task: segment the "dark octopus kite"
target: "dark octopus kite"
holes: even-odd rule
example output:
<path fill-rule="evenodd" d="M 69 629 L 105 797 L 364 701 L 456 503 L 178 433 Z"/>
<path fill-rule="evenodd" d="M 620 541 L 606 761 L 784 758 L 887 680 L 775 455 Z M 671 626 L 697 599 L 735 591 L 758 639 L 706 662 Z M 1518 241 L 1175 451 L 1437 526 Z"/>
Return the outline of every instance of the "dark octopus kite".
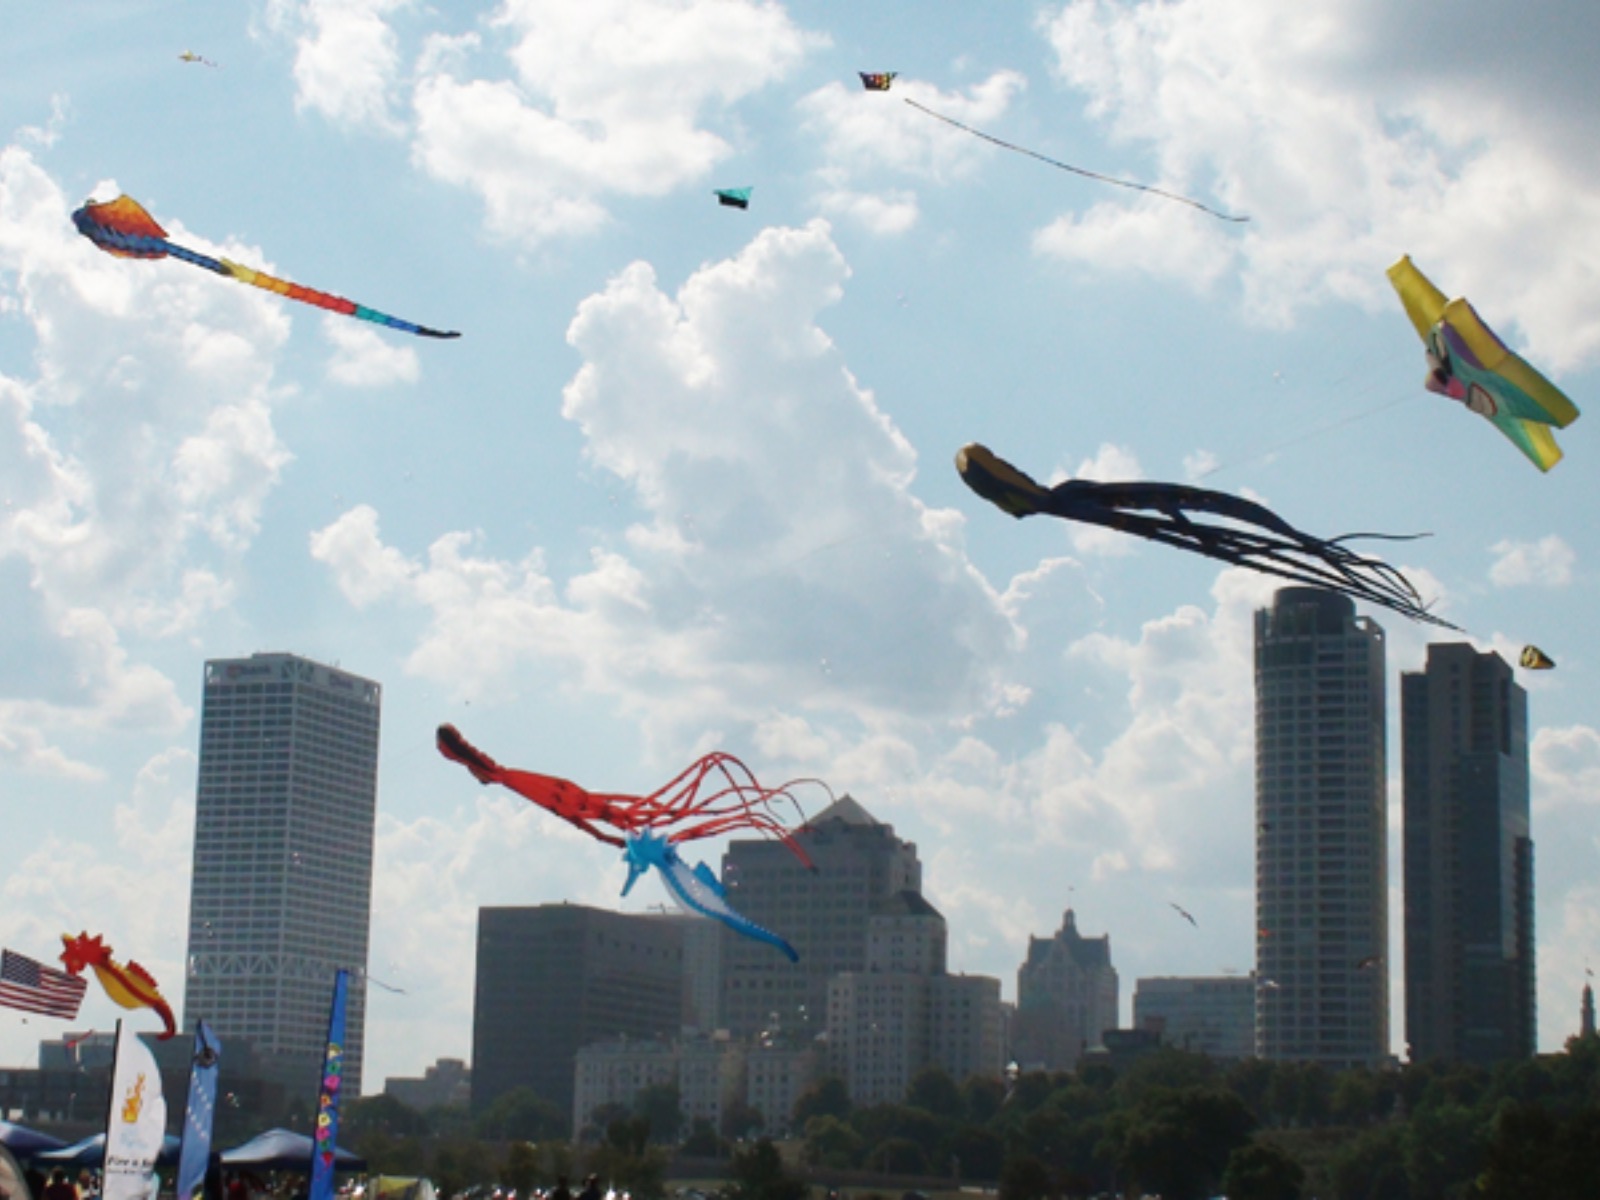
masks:
<path fill-rule="evenodd" d="M 1300 532 L 1264 506 L 1243 498 L 1190 486 L 1162 483 L 1069 480 L 1047 489 L 979 444 L 965 446 L 956 456 L 957 469 L 970 489 L 1016 518 L 1044 514 L 1102 526 L 1301 583 L 1321 587 L 1381 606 L 1418 621 L 1453 629 L 1459 628 L 1430 613 L 1411 583 L 1395 567 L 1349 550 L 1342 543 L 1359 537 L 1405 540 L 1426 535 L 1350 534 L 1327 540 Z M 1213 514 L 1238 524 L 1220 525 L 1192 520 L 1197 513 Z"/>
<path fill-rule="evenodd" d="M 670 845 L 747 828 L 777 838 L 810 869 L 811 859 L 774 812 L 781 800 L 800 810 L 792 790 L 803 783 L 828 788 L 819 779 L 792 780 L 777 788 L 763 787 L 741 760 L 725 752 L 714 752 L 699 759 L 659 789 L 647 795 L 592 793 L 565 779 L 504 767 L 467 741 L 453 725 L 445 724 L 437 729 L 437 746 L 442 755 L 467 767 L 479 783 L 504 786 L 605 843 L 626 849 L 628 836 L 651 831 L 662 832 Z"/>
<path fill-rule="evenodd" d="M 138 202 L 125 195 L 108 202 L 89 201 L 71 215 L 77 230 L 103 250 L 115 256 L 142 259 L 176 258 L 219 274 L 321 308 L 424 337 L 447 339 L 460 337 L 459 332 L 434 330 L 366 307 L 349 300 L 283 280 L 224 259 L 214 258 L 168 241 L 166 232 Z"/>

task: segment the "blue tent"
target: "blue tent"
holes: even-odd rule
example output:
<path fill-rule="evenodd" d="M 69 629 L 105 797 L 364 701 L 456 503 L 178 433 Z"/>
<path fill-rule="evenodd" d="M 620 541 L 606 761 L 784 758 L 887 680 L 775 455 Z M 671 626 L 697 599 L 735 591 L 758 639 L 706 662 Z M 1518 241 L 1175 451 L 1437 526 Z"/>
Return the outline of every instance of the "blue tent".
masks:
<path fill-rule="evenodd" d="M 39 1164 L 78 1167 L 99 1167 L 103 1165 L 106 1134 L 100 1133 L 59 1149 L 35 1153 L 30 1156 L 32 1163 Z M 162 1148 L 156 1160 L 158 1166 L 172 1166 L 178 1162 L 181 1146 L 181 1139 L 173 1134 L 164 1135 Z"/>
<path fill-rule="evenodd" d="M 67 1145 L 63 1140 L 7 1121 L 0 1120 L 0 1143 L 15 1156 L 20 1159 L 27 1159 L 38 1152 L 59 1149 Z"/>
<path fill-rule="evenodd" d="M 313 1142 L 309 1136 L 282 1129 L 273 1129 L 258 1135 L 247 1142 L 221 1153 L 220 1160 L 224 1168 L 252 1167 L 259 1170 L 310 1171 L 313 1151 Z M 367 1165 L 365 1160 L 346 1150 L 335 1147 L 335 1169 L 342 1171 L 364 1171 Z"/>

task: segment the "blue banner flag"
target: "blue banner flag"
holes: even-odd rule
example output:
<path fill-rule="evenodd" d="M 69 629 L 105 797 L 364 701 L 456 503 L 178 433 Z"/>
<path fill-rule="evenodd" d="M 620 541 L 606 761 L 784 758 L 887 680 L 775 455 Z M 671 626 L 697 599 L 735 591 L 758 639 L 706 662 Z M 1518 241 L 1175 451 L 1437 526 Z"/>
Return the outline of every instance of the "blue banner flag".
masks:
<path fill-rule="evenodd" d="M 348 971 L 339 969 L 336 976 L 330 1014 L 328 1037 L 320 1083 L 309 1187 L 309 1200 L 332 1200 L 334 1193 L 335 1152 L 341 1099 L 348 983 Z"/>
<path fill-rule="evenodd" d="M 176 1200 L 191 1200 L 202 1191 L 209 1162 L 213 1130 L 218 1069 L 222 1042 L 202 1019 L 196 1027 L 180 1156 L 176 1180 Z"/>

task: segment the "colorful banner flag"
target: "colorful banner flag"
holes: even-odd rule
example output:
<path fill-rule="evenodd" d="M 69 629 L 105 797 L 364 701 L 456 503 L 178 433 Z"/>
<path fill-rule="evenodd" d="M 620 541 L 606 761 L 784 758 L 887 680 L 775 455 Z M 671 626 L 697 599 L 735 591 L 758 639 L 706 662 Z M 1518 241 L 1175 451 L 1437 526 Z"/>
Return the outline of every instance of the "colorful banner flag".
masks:
<path fill-rule="evenodd" d="M 309 1200 L 333 1200 L 335 1153 L 341 1097 L 349 971 L 340 968 L 336 975 L 330 1014 L 328 1037 L 320 1084 L 309 1188 Z"/>
<path fill-rule="evenodd" d="M 76 1017 L 87 986 L 86 979 L 65 972 L 52 969 L 33 959 L 5 948 L 0 954 L 0 1005 L 39 1014 L 70 1019 Z"/>
<path fill-rule="evenodd" d="M 221 1048 L 220 1041 L 204 1020 L 199 1020 L 196 1028 L 187 1102 L 176 1185 L 176 1200 L 190 1200 L 202 1191 L 209 1162 L 214 1120 L 216 1087 Z"/>
<path fill-rule="evenodd" d="M 165 1135 L 166 1108 L 159 1071 L 153 1053 L 135 1034 L 125 1033 L 119 1019 L 104 1154 L 102 1200 L 154 1200 L 152 1177 Z"/>

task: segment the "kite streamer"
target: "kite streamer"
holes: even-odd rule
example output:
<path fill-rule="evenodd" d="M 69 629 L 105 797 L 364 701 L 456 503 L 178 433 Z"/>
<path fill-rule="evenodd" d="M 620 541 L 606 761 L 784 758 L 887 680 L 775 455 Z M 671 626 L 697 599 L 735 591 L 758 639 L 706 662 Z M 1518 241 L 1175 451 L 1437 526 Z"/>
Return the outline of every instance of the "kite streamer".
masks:
<path fill-rule="evenodd" d="M 906 97 L 904 103 L 940 121 L 991 143 L 1038 160 L 1062 170 L 1097 181 L 1154 195 L 1187 205 L 1225 222 L 1242 223 L 1251 220 L 1248 216 L 1227 214 L 1211 208 L 1197 200 L 1152 186 L 1103 174 L 1068 164 L 978 130 L 935 111 Z"/>

